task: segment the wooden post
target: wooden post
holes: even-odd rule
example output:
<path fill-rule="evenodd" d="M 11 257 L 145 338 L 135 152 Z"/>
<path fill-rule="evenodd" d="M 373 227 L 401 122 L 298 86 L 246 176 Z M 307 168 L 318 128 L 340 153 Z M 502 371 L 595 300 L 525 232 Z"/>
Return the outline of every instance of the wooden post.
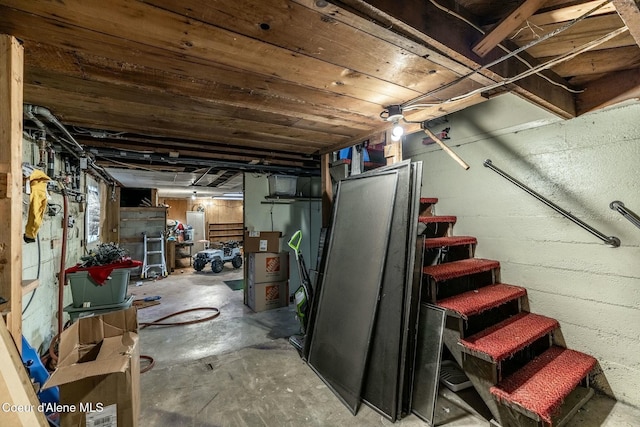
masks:
<path fill-rule="evenodd" d="M 9 302 L 0 305 L 0 311 L 7 314 L 7 326 L 19 351 L 21 352 L 22 320 L 22 173 L 21 165 L 22 157 L 23 107 L 23 47 L 15 37 L 0 34 L 0 181 L 2 188 L 0 192 L 0 217 L 4 221 L 0 230 L 0 295 Z"/>
<path fill-rule="evenodd" d="M 330 159 L 331 153 L 321 155 L 321 170 L 322 192 L 322 227 L 328 227 L 330 222 L 333 205 L 333 188 L 331 176 L 329 168 L 330 168 Z"/>
<path fill-rule="evenodd" d="M 452 150 L 439 138 L 430 130 L 425 128 L 424 132 L 435 142 L 451 157 L 457 162 L 466 170 L 467 170 L 471 167 L 465 162 Z"/>
<path fill-rule="evenodd" d="M 402 149 L 402 140 L 395 142 L 392 141 L 390 133 L 391 133 L 389 129 L 386 133 L 386 142 L 384 148 L 384 156 L 386 159 L 387 165 L 397 163 L 403 160 Z"/>
<path fill-rule="evenodd" d="M 0 410 L 0 425 L 5 426 L 27 427 L 32 426 L 45 427 L 49 425 L 42 411 L 36 410 L 39 403 L 32 384 L 22 363 L 21 358 L 14 345 L 13 340 L 1 318 L 0 319 L 0 394 L 3 404 L 14 405 L 20 405 L 24 408 L 34 408 L 30 410 L 11 410 L 12 406 Z"/>
<path fill-rule="evenodd" d="M 105 205 L 104 214 L 102 225 L 101 234 L 103 242 L 114 242 L 119 243 L 120 206 L 120 187 L 112 187 L 105 184 L 106 191 L 104 207 Z"/>

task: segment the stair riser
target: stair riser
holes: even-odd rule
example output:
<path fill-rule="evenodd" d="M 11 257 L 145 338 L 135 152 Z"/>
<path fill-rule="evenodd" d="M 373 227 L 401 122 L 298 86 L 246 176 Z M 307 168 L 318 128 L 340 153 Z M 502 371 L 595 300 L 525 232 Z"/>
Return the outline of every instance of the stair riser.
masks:
<path fill-rule="evenodd" d="M 516 298 L 514 300 L 504 303 L 497 307 L 492 308 L 475 315 L 470 316 L 467 320 L 454 316 L 449 316 L 447 323 L 448 327 L 457 330 L 462 338 L 468 337 L 498 323 L 503 320 L 520 312 L 522 305 L 522 298 Z"/>
<path fill-rule="evenodd" d="M 567 397 L 556 415 L 552 419 L 552 427 L 560 427 L 565 426 L 571 418 L 594 394 L 593 389 L 587 387 L 585 380 L 582 384 Z M 525 411 L 520 408 L 511 407 L 500 402 L 496 402 L 501 421 L 502 419 L 501 427 L 549 427 L 544 421 L 540 420 L 538 415 Z"/>
<path fill-rule="evenodd" d="M 431 216 L 435 215 L 435 206 L 431 204 L 420 203 L 419 214 L 419 216 Z"/>
<path fill-rule="evenodd" d="M 522 412 L 497 401 L 489 391 L 492 386 L 497 384 L 502 378 L 509 375 L 519 369 L 532 359 L 542 353 L 553 344 L 552 334 L 544 336 L 510 358 L 498 364 L 486 361 L 464 352 L 464 347 L 458 343 L 460 336 L 458 331 L 450 326 L 451 321 L 462 320 L 448 316 L 444 337 L 444 344 L 465 372 L 475 388 L 487 405 L 493 416 L 497 420 L 501 427 L 546 427 L 542 421 L 537 420 L 538 417 L 534 414 L 525 415 Z M 553 427 L 562 427 L 562 419 L 569 419 L 567 414 L 575 411 L 584 404 L 584 399 L 577 405 L 573 399 L 568 398 L 561 409 L 561 414 L 554 421 Z"/>
<path fill-rule="evenodd" d="M 489 391 L 490 387 L 494 384 L 483 379 L 475 375 L 474 371 L 470 371 L 464 370 L 476 390 L 489 409 L 496 420 L 500 421 L 500 414 L 497 403 L 493 398 Z M 462 352 L 462 346 L 458 344 L 459 335 L 456 331 L 446 328 L 443 336 L 445 345 L 460 366 L 465 367 L 462 358 L 466 356 Z M 485 363 L 487 362 L 479 361 Z"/>
<path fill-rule="evenodd" d="M 464 245 L 440 248 L 429 248 L 425 249 L 424 254 L 425 266 L 438 264 L 466 259 L 473 258 L 475 250 L 475 245 L 470 244 L 468 245 Z"/>
<path fill-rule="evenodd" d="M 491 284 L 496 283 L 499 279 L 499 270 L 489 270 L 491 271 L 482 272 L 468 275 L 439 282 L 435 282 L 432 278 L 428 278 L 428 287 L 427 302 L 434 303 L 439 300 L 473 290 Z"/>
<path fill-rule="evenodd" d="M 481 378 L 489 384 L 494 385 L 502 379 L 510 375 L 519 369 L 523 367 L 530 361 L 546 351 L 553 344 L 552 334 L 550 333 L 540 338 L 529 345 L 513 354 L 512 356 L 496 363 L 485 359 L 483 355 L 469 353 L 466 348 L 462 347 L 463 356 L 463 369 L 467 372 L 475 372 L 477 376 Z"/>
<path fill-rule="evenodd" d="M 498 410 L 500 417 L 500 427 L 545 427 L 542 421 L 535 420 L 521 413 L 514 409 L 501 404 L 497 402 Z"/>
<path fill-rule="evenodd" d="M 449 236 L 451 234 L 453 226 L 451 223 L 443 222 L 436 223 L 431 223 L 425 224 L 425 228 L 422 234 L 428 238 L 432 238 Z"/>

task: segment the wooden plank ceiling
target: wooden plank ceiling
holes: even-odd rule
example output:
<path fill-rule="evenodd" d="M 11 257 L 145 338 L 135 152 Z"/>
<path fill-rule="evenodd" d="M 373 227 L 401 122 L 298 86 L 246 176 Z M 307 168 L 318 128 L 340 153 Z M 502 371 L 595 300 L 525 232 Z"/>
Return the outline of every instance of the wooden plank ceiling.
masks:
<path fill-rule="evenodd" d="M 205 2 L 198 0 L 108 0 L 98 1 L 0 0 L 0 33 L 14 35 L 25 44 L 25 103 L 46 107 L 67 126 L 77 141 L 102 161 L 170 168 L 208 167 L 245 170 L 282 170 L 299 173 L 318 169 L 319 155 L 365 141 L 382 142 L 391 123 L 380 118 L 389 105 L 402 105 L 406 121 L 418 122 L 433 119 L 483 101 L 503 91 L 511 91 L 566 119 L 640 95 L 640 14 L 637 0 L 590 1 L 534 0 L 496 2 L 485 0 L 348 0 L 331 2 L 320 0 L 248 0 Z M 503 58 L 508 52 L 532 44 L 517 55 Z M 528 70 L 548 62 L 537 74 Z M 420 126 L 414 123 L 406 125 L 415 131 Z M 564 55 L 570 58 L 551 62 Z"/>

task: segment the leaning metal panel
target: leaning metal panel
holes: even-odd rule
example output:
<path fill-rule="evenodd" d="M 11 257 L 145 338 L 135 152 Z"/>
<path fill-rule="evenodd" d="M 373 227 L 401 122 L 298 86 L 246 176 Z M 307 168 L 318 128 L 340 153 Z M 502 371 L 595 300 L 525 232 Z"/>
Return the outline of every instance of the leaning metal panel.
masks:
<path fill-rule="evenodd" d="M 393 231 L 389 238 L 387 260 L 380 295 L 379 306 L 372 337 L 368 365 L 362 392 L 362 397 L 365 402 L 392 421 L 397 419 L 399 373 L 403 314 L 403 306 L 406 283 L 407 254 L 410 223 L 410 200 L 412 196 L 412 166 L 409 160 L 367 172 L 361 175 L 374 175 L 392 170 L 398 171 L 398 182 L 393 214 Z"/>
<path fill-rule="evenodd" d="M 415 354 L 415 333 L 417 321 L 417 314 L 419 310 L 421 279 L 424 239 L 420 238 L 420 246 L 418 246 L 418 236 L 417 232 L 423 172 L 423 162 L 413 162 L 412 167 L 412 198 L 410 202 L 410 216 L 409 225 L 410 229 L 407 241 L 408 249 L 406 279 L 408 285 L 405 290 L 404 301 L 403 326 L 401 345 L 400 371 L 398 405 L 399 417 L 409 414 L 411 410 L 411 379 L 413 375 L 413 362 Z"/>
<path fill-rule="evenodd" d="M 431 426 L 434 422 L 435 408 L 437 398 L 442 354 L 443 336 L 446 317 L 446 310 L 430 304 L 421 304 L 417 334 L 417 340 L 412 399 L 412 411 Z"/>
<path fill-rule="evenodd" d="M 333 221 L 317 303 L 308 359 L 310 365 L 314 370 L 355 415 L 358 409 L 378 300 L 385 264 L 398 176 L 397 170 L 373 176 L 365 176 L 339 182 Z"/>

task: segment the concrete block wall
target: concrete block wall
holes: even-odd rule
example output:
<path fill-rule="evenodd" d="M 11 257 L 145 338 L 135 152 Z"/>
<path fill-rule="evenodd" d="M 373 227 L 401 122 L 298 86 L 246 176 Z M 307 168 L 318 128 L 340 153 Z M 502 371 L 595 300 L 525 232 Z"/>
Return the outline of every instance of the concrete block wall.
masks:
<path fill-rule="evenodd" d="M 640 230 L 608 206 L 611 201 L 620 200 L 629 208 L 640 214 L 640 125 L 640 103 L 632 103 L 585 115 L 572 120 L 562 121 L 512 95 L 505 95 L 449 117 L 450 138 L 447 143 L 472 167 L 466 172 L 436 146 L 423 144 L 423 135 L 415 134 L 408 137 L 403 148 L 405 157 L 424 161 L 423 196 L 439 197 L 436 213 L 457 215 L 454 235 L 474 235 L 479 239 L 476 256 L 500 260 L 502 281 L 527 288 L 532 311 L 559 319 L 567 346 L 594 355 L 603 368 L 607 384 L 601 384 L 602 390 L 627 403 L 640 407 L 640 391 L 636 384 L 640 367 Z M 488 158 L 497 166 L 606 235 L 620 238 L 622 247 L 612 248 L 485 167 L 482 162 Z"/>
<path fill-rule="evenodd" d="M 23 296 L 23 334 L 29 343 L 41 353 L 47 350 L 51 340 L 57 332 L 57 321 L 58 277 L 62 244 L 63 222 L 62 206 L 63 202 L 62 195 L 51 192 L 50 204 L 56 204 L 60 206 L 60 211 L 54 216 L 45 215 L 39 233 L 40 247 L 38 251 L 38 243 L 23 243 L 23 280 L 35 279 L 39 275 L 39 286 L 33 291 Z M 68 235 L 66 263 L 67 268 L 76 264 L 85 252 L 84 242 L 85 228 L 84 206 L 77 202 L 69 201 L 69 213 L 75 220 L 74 227 L 65 229 Z M 25 138 L 23 142 L 23 161 L 33 164 L 39 163 L 37 146 Z M 23 233 L 29 208 L 29 195 L 23 194 Z M 67 285 L 65 289 L 64 302 L 65 306 L 72 302 L 70 289 Z M 56 155 L 56 174 L 61 164 L 60 157 Z M 81 182 L 83 187 L 87 179 L 92 179 L 83 176 Z M 64 315 L 64 322 L 68 321 L 68 316 Z M 38 264 L 40 268 L 38 274 Z"/>

